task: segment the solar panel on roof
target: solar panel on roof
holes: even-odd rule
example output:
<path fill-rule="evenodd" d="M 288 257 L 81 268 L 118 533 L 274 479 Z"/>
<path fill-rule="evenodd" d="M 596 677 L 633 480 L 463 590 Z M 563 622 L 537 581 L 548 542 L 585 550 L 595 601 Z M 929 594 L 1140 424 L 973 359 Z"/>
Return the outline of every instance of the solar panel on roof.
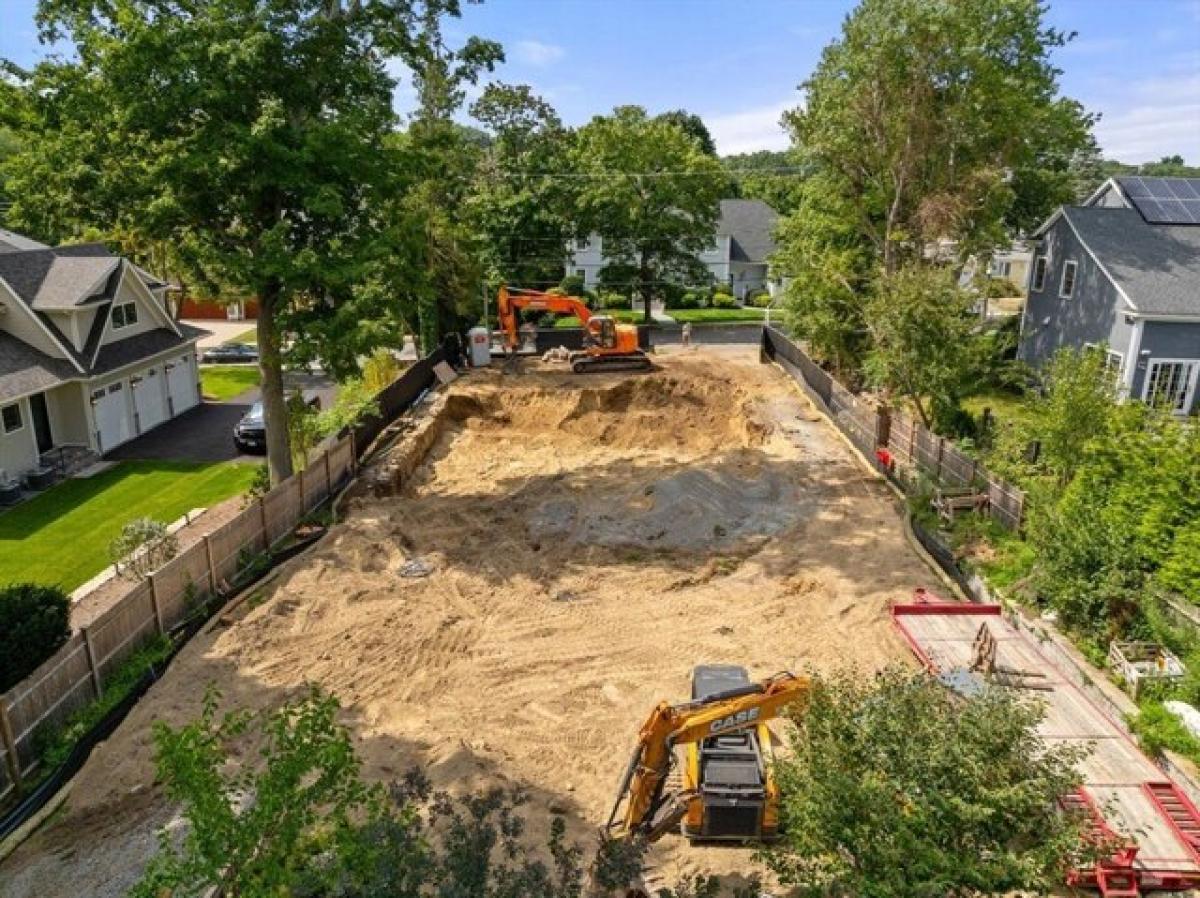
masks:
<path fill-rule="evenodd" d="M 1158 224 L 1200 224 L 1200 179 L 1149 177 L 1131 177 L 1120 178 L 1121 186 L 1132 203 L 1147 222 Z"/>

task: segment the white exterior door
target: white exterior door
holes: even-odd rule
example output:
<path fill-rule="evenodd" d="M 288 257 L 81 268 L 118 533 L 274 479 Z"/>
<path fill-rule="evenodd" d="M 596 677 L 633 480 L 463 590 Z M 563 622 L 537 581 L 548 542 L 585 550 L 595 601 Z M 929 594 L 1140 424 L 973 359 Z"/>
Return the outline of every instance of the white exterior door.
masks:
<path fill-rule="evenodd" d="M 105 452 L 131 439 L 133 435 L 132 421 L 126 398 L 126 382 L 119 381 L 93 391 L 91 397 L 96 429 L 98 433 L 101 452 Z"/>
<path fill-rule="evenodd" d="M 170 399 L 170 413 L 173 417 L 198 404 L 199 396 L 193 354 L 189 353 L 183 356 L 172 359 L 166 365 L 167 388 Z"/>
<path fill-rule="evenodd" d="M 1194 401 L 1200 369 L 1200 361 L 1191 359 L 1151 359 L 1143 388 L 1143 399 L 1148 403 L 1167 410 L 1175 414 L 1182 415 L 1189 413 Z"/>
<path fill-rule="evenodd" d="M 143 433 L 153 428 L 166 419 L 166 395 L 164 389 L 162 368 L 152 367 L 131 378 L 131 384 L 137 416 L 138 432 Z"/>

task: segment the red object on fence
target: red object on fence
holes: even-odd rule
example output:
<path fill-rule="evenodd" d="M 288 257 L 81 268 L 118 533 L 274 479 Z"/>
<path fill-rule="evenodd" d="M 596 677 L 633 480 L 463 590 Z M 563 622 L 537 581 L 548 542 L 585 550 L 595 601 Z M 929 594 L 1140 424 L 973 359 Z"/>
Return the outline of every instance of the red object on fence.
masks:
<path fill-rule="evenodd" d="M 878 447 L 875 453 L 877 459 L 884 469 L 890 473 L 894 470 L 895 462 L 894 458 L 889 450 L 884 447 Z"/>

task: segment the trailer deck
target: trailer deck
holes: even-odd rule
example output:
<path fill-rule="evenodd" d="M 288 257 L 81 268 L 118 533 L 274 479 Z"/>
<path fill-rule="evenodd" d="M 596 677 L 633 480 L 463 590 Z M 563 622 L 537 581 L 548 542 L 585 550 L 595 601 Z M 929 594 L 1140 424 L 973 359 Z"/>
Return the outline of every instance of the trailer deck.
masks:
<path fill-rule="evenodd" d="M 1064 797 L 1064 805 L 1089 810 L 1095 819 L 1095 834 L 1117 838 L 1126 845 L 1094 869 L 1074 871 L 1071 884 L 1095 888 L 1108 898 L 1139 895 L 1141 891 L 1186 889 L 1200 886 L 1200 813 L 1186 795 L 1139 749 L 1125 731 L 1100 708 L 1026 637 L 1001 616 L 1001 606 L 947 602 L 919 589 L 912 603 L 894 605 L 892 619 L 924 667 L 939 675 L 971 669 L 975 641 L 982 627 L 986 627 L 996 642 L 996 666 L 1033 673 L 1040 688 L 1034 694 L 1045 701 L 1048 710 L 1039 730 L 1047 742 L 1081 742 L 1093 748 L 1080 767 L 1084 783 L 1078 795 Z"/>

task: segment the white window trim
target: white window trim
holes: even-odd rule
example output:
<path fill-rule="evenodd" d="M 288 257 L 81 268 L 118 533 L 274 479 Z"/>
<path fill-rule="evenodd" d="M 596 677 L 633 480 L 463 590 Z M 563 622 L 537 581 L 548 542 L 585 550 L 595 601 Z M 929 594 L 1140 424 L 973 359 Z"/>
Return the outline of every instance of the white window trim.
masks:
<path fill-rule="evenodd" d="M 1107 367 L 1111 359 L 1116 358 L 1116 365 L 1114 371 L 1114 375 L 1119 383 L 1122 379 L 1124 367 L 1124 354 L 1109 348 L 1106 352 L 1106 357 L 1105 362 Z"/>
<path fill-rule="evenodd" d="M 1200 381 L 1200 359 L 1192 358 L 1164 358 L 1152 357 L 1147 359 L 1142 388 L 1142 401 L 1148 403 L 1154 365 L 1167 364 L 1186 364 L 1194 366 L 1186 389 L 1182 411 L 1172 410 L 1172 414 L 1186 416 L 1194 403 L 1197 386 L 1197 382 Z"/>
<path fill-rule="evenodd" d="M 1047 270 L 1048 266 L 1048 257 L 1044 255 L 1034 258 L 1033 277 L 1031 288 L 1032 292 L 1040 292 L 1044 291 Z"/>
<path fill-rule="evenodd" d="M 113 330 L 122 329 L 139 323 L 138 319 L 137 302 L 133 300 L 129 300 L 114 305 L 110 317 Z M 130 306 L 134 306 L 134 321 L 129 321 L 124 319 L 124 312 L 122 312 L 122 322 L 118 323 L 116 315 L 117 311 L 125 309 Z"/>
<path fill-rule="evenodd" d="M 1077 284 L 1078 272 L 1078 263 L 1074 260 L 1066 260 L 1064 264 L 1062 275 L 1060 281 L 1059 299 L 1072 299 Z M 1065 291 L 1068 270 L 1072 272 L 1071 285 L 1071 290 L 1069 293 Z"/>
<path fill-rule="evenodd" d="M 6 436 L 20 432 L 25 429 L 26 424 L 25 419 L 25 415 L 21 406 L 21 400 L 0 406 L 0 435 Z M 7 428 L 3 421 L 3 412 L 11 407 L 16 408 L 20 424 L 11 430 Z"/>

